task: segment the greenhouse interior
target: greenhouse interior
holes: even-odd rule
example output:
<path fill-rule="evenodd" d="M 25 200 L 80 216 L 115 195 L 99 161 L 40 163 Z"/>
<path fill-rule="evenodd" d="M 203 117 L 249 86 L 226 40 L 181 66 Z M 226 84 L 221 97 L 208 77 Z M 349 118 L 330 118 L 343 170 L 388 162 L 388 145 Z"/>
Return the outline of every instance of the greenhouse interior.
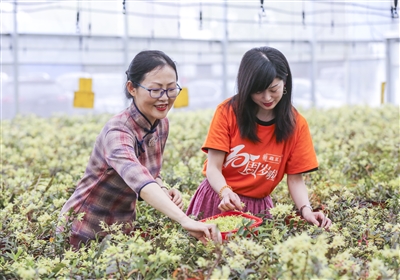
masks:
<path fill-rule="evenodd" d="M 400 56 L 400 32 L 398 0 L 365 1 L 313 0 L 274 1 L 270 0 L 113 0 L 1 0 L 1 113 L 0 279 L 375 279 L 400 279 Z M 147 58 L 138 66 L 134 59 L 150 51 L 159 51 L 173 62 L 174 69 L 165 58 Z M 204 199 L 210 208 L 196 216 L 193 211 L 206 188 L 211 192 Z M 265 59 L 272 68 L 260 86 L 257 65 Z M 252 50 L 271 52 L 245 65 Z M 137 82 L 133 80 L 135 67 L 149 67 Z M 272 130 L 273 145 L 259 137 L 267 128 Z M 216 217 L 239 216 L 239 219 L 216 225 Z M 282 70 L 276 60 L 278 56 L 286 58 L 289 69 Z M 88 225 L 85 242 L 72 243 Z M 126 116 L 125 129 L 109 127 Z M 265 209 L 259 212 L 250 208 L 262 199 Z M 164 82 L 146 83 L 152 76 Z M 173 85 L 164 81 L 173 72 Z M 272 89 L 279 86 L 279 98 Z M 163 66 L 150 66 L 162 60 Z M 208 210 L 217 212 L 203 217 Z M 117 220 L 128 215 L 130 220 Z"/>

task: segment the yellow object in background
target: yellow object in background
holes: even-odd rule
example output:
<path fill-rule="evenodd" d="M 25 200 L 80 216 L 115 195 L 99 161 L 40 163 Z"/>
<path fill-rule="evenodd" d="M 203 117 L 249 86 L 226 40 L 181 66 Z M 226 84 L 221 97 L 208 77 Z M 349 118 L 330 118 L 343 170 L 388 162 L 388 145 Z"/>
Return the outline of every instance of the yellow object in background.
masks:
<path fill-rule="evenodd" d="M 386 82 L 382 82 L 381 85 L 381 104 L 384 104 L 385 98 L 384 99 L 385 88 Z"/>
<path fill-rule="evenodd" d="M 90 78 L 80 78 L 79 81 L 79 90 L 75 92 L 74 97 L 74 101 L 73 105 L 74 107 L 87 108 L 93 108 L 94 106 L 94 94 L 92 91 L 92 79 Z"/>
<path fill-rule="evenodd" d="M 179 95 L 177 97 L 174 104 L 174 108 L 188 107 L 189 101 L 188 88 L 184 87 L 181 91 Z"/>

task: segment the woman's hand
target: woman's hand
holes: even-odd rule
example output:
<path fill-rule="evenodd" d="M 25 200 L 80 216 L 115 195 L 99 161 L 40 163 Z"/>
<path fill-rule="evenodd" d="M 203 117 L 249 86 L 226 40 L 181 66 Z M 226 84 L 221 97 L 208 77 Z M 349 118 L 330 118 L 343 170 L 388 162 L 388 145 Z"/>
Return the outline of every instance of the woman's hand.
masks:
<path fill-rule="evenodd" d="M 207 178 L 210 184 L 214 190 L 222 199 L 217 208 L 223 212 L 236 209 L 241 211 L 243 209 L 241 205 L 241 201 L 238 195 L 232 191 L 231 187 L 228 186 L 226 181 L 222 173 L 222 167 L 225 160 L 226 152 L 212 149 L 208 149 L 207 159 L 208 159 L 206 172 Z"/>
<path fill-rule="evenodd" d="M 306 221 L 320 227 L 327 229 L 332 225 L 332 221 L 328 218 L 321 212 L 313 212 L 310 208 L 306 207 L 300 207 L 303 205 L 309 205 L 309 201 L 308 197 L 307 188 L 304 182 L 302 174 L 287 174 L 287 180 L 288 188 L 291 196 L 297 207 L 303 210 L 301 214 Z"/>
<path fill-rule="evenodd" d="M 176 205 L 182 210 L 183 210 L 184 203 L 183 202 L 181 193 L 176 189 L 170 189 L 162 188 L 167 195 L 172 201 L 172 202 Z"/>
<path fill-rule="evenodd" d="M 231 190 L 230 189 L 226 189 L 226 193 L 224 189 L 223 197 L 218 207 L 222 212 L 228 211 L 236 209 L 241 211 L 243 209 L 241 205 L 241 201 L 238 195 Z"/>
<path fill-rule="evenodd" d="M 218 243 L 222 243 L 222 237 L 220 232 L 217 228 L 215 224 L 208 224 L 201 222 L 196 221 L 188 218 L 182 223 L 181 222 L 182 227 L 188 231 L 190 235 L 191 235 L 199 240 L 205 245 L 211 240 Z"/>
<path fill-rule="evenodd" d="M 303 211 L 303 218 L 308 222 L 320 227 L 327 229 L 332 225 L 332 221 L 321 212 L 312 212 L 310 209 L 306 208 Z"/>
<path fill-rule="evenodd" d="M 220 233 L 217 229 L 216 225 L 198 222 L 188 217 L 178 206 L 183 206 L 182 197 L 179 191 L 175 189 L 168 190 L 164 190 L 165 196 L 163 195 L 159 184 L 155 183 L 151 183 L 142 188 L 140 195 L 144 201 L 173 220 L 177 222 L 193 236 L 205 244 L 210 240 L 217 242 L 222 242 L 222 237 Z"/>

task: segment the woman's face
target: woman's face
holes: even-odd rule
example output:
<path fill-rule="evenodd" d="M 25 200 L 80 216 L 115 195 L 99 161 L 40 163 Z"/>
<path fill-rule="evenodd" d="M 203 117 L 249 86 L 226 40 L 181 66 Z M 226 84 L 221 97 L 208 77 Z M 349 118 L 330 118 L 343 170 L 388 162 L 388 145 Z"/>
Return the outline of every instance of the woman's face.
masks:
<path fill-rule="evenodd" d="M 282 79 L 275 78 L 271 84 L 266 90 L 252 94 L 251 95 L 252 100 L 258 105 L 258 112 L 257 117 L 262 120 L 269 121 L 270 116 L 274 117 L 273 110 L 283 96 L 284 82 Z"/>
<path fill-rule="evenodd" d="M 166 117 L 174 102 L 176 98 L 168 98 L 165 93 L 159 98 L 152 98 L 149 93 L 149 91 L 137 85 L 133 85 L 131 81 L 128 81 L 127 86 L 129 92 L 134 98 L 136 104 L 141 113 L 145 115 L 149 121 L 153 124 L 157 119 L 161 119 Z M 144 87 L 150 89 L 167 89 L 176 88 L 177 86 L 176 74 L 173 68 L 168 65 L 166 65 L 161 68 L 157 68 L 146 74 L 144 80 L 139 84 Z"/>

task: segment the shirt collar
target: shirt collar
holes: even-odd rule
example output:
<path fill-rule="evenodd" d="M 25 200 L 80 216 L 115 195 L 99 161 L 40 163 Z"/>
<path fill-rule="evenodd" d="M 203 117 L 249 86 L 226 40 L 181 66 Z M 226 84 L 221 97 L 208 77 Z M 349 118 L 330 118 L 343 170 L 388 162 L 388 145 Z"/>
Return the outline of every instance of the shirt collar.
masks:
<path fill-rule="evenodd" d="M 133 100 L 131 106 L 129 107 L 129 111 L 130 115 L 135 123 L 140 127 L 144 129 L 145 132 L 149 132 L 155 130 L 155 129 L 158 125 L 160 121 L 160 120 L 157 119 L 153 125 L 151 123 L 145 115 L 140 111 L 135 102 L 133 98 Z"/>

